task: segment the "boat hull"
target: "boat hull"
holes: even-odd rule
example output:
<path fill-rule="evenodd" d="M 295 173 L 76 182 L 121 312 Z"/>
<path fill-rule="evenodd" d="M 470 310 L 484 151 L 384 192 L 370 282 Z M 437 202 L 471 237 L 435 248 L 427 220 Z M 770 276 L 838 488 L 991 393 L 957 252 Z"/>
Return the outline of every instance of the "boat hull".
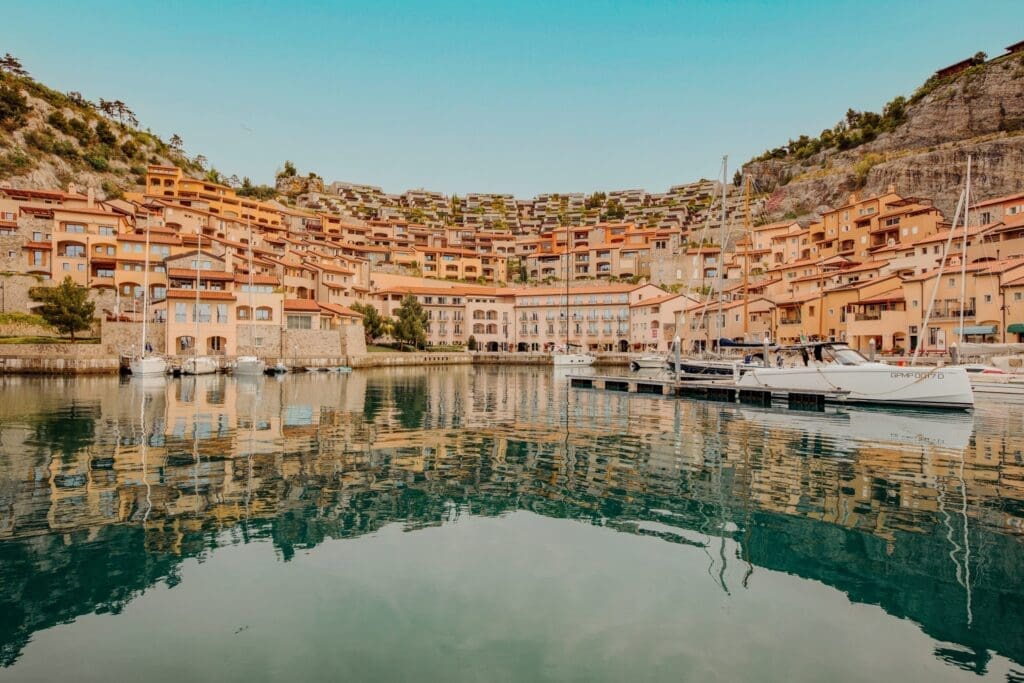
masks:
<path fill-rule="evenodd" d="M 239 357 L 235 363 L 233 372 L 237 375 L 248 375 L 246 376 L 262 375 L 266 370 L 266 366 L 263 361 L 255 357 Z"/>
<path fill-rule="evenodd" d="M 218 365 L 215 359 L 209 357 L 201 356 L 188 358 L 182 363 L 182 374 L 191 375 L 197 375 L 212 374 L 216 373 L 218 369 Z"/>
<path fill-rule="evenodd" d="M 789 391 L 847 391 L 846 401 L 852 403 L 898 405 L 939 408 L 968 409 L 974 407 L 974 395 L 967 372 L 961 367 L 911 368 L 872 363 L 860 365 L 832 365 L 789 368 L 756 368 L 744 373 L 737 384 L 745 388 L 768 388 Z"/>
<path fill-rule="evenodd" d="M 168 367 L 166 360 L 160 357 L 147 357 L 145 358 L 138 358 L 130 361 L 129 366 L 133 376 L 151 376 L 166 375 Z"/>
<path fill-rule="evenodd" d="M 664 369 L 666 366 L 666 362 L 664 358 L 657 356 L 643 356 L 645 357 L 634 358 L 630 360 L 630 368 L 635 371 L 643 369 Z"/>
<path fill-rule="evenodd" d="M 552 359 L 553 365 L 560 367 L 581 366 L 588 366 L 593 365 L 596 357 L 586 354 L 553 354 Z"/>

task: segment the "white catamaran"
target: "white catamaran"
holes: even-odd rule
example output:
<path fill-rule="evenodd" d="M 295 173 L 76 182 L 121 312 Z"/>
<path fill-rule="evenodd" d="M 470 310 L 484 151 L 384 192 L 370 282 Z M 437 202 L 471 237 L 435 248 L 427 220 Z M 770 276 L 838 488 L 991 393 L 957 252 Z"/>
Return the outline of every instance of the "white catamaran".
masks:
<path fill-rule="evenodd" d="M 143 316 L 140 341 L 141 352 L 129 362 L 129 366 L 133 376 L 145 376 L 164 375 L 167 371 L 167 361 L 161 356 L 150 355 L 146 338 L 147 332 L 147 323 L 149 315 L 149 281 L 150 231 L 149 214 L 147 209 L 143 286 Z"/>

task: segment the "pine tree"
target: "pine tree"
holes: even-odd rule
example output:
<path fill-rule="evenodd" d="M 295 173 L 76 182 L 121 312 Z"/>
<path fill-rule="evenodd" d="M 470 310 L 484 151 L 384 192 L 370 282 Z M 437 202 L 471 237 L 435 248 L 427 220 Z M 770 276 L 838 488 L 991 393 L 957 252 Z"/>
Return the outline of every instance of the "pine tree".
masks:
<path fill-rule="evenodd" d="M 43 304 L 34 310 L 49 324 L 62 334 L 70 334 L 71 342 L 75 343 L 75 332 L 91 328 L 96 304 L 89 300 L 88 288 L 75 284 L 68 275 L 61 284 L 55 287 L 34 287 L 29 290 L 30 299 Z"/>

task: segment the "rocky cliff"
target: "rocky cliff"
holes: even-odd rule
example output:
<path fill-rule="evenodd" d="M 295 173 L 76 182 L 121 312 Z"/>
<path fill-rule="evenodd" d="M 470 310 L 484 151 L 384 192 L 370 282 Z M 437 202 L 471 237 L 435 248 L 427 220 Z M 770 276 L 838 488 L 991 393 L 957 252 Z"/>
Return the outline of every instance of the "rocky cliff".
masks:
<path fill-rule="evenodd" d="M 963 185 L 967 155 L 973 155 L 973 192 L 976 198 L 1004 195 L 1024 189 L 1024 54 L 1013 54 L 978 63 L 959 73 L 942 78 L 934 76 L 907 100 L 896 98 L 881 116 L 872 114 L 871 140 L 850 142 L 851 125 L 844 121 L 810 143 L 824 142 L 821 150 L 808 154 L 816 145 L 804 144 L 805 137 L 770 152 L 744 166 L 759 188 L 769 194 L 767 209 L 771 217 L 811 215 L 844 203 L 850 192 L 882 193 L 892 183 L 902 195 L 930 197 L 950 218 Z M 846 119 L 856 125 L 864 115 L 850 111 Z M 827 146 L 838 135 L 845 136 L 842 145 Z"/>

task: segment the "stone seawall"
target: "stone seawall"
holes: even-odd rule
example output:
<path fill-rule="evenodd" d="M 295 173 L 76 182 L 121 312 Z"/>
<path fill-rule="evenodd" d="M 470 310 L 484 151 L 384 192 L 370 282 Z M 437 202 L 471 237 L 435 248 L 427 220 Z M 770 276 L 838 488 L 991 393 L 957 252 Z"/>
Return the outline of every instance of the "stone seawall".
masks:
<path fill-rule="evenodd" d="M 117 357 L 106 354 L 101 344 L 11 344 L 0 346 L 0 374 L 46 374 L 53 375 L 76 374 L 112 374 L 118 372 L 119 362 Z"/>
<path fill-rule="evenodd" d="M 355 368 L 389 367 L 437 365 L 476 364 L 532 365 L 551 366 L 551 358 L 549 354 L 526 353 L 475 353 L 469 352 L 435 353 L 428 352 L 400 353 L 371 353 L 361 356 L 350 356 L 348 364 Z M 595 366 L 627 366 L 629 362 L 628 354 L 609 353 L 597 355 Z"/>

